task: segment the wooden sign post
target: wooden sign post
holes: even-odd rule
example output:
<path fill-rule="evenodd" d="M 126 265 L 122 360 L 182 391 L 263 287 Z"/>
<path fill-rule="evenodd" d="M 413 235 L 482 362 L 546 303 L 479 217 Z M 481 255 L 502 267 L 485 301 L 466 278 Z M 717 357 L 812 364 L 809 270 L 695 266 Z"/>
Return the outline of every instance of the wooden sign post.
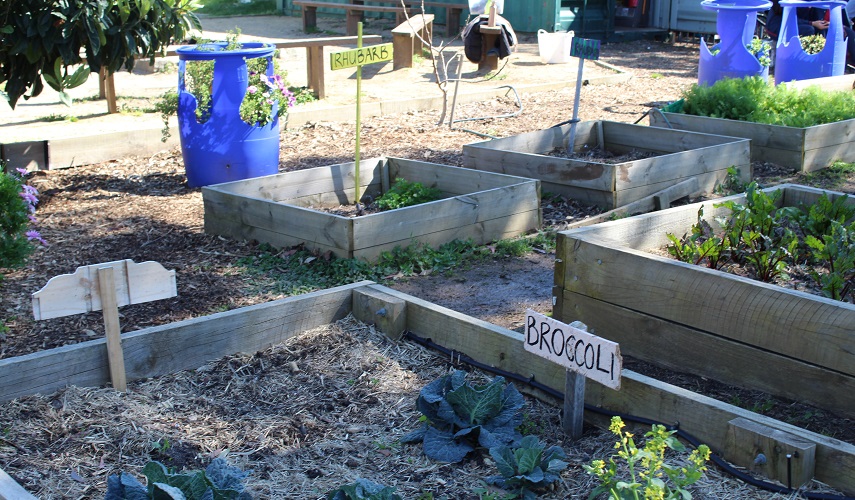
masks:
<path fill-rule="evenodd" d="M 356 124 L 355 147 L 355 196 L 357 212 L 361 212 L 360 201 L 360 176 L 359 172 L 360 156 L 361 108 L 360 106 L 361 94 L 362 65 L 388 61 L 393 60 L 393 43 L 388 43 L 362 48 L 363 23 L 359 22 L 357 26 L 357 48 L 349 50 L 330 53 L 330 69 L 335 70 L 356 67 Z"/>
<path fill-rule="evenodd" d="M 578 321 L 568 325 L 531 310 L 527 310 L 525 327 L 524 346 L 526 351 L 531 352 L 563 366 L 567 368 L 565 381 L 564 410 L 562 424 L 565 432 L 573 440 L 580 438 L 583 430 L 585 385 L 585 379 L 589 378 L 615 390 L 619 390 L 622 365 L 622 359 L 618 344 L 588 333 L 585 325 Z"/>
<path fill-rule="evenodd" d="M 600 41 L 595 39 L 589 39 L 572 37 L 570 56 L 579 58 L 575 93 L 573 117 L 571 121 L 571 127 L 570 134 L 566 148 L 568 154 L 574 153 L 574 146 L 579 107 L 584 63 L 585 59 L 595 60 L 599 59 Z"/>
<path fill-rule="evenodd" d="M 106 336 L 107 352 L 112 384 L 116 390 L 125 391 L 127 387 L 124 359 L 121 344 L 118 307 L 177 296 L 177 288 L 174 271 L 164 269 L 159 263 L 153 262 L 134 263 L 131 259 L 80 267 L 72 274 L 61 275 L 51 278 L 43 288 L 33 294 L 33 313 L 36 321 L 95 311 L 102 310 Z"/>

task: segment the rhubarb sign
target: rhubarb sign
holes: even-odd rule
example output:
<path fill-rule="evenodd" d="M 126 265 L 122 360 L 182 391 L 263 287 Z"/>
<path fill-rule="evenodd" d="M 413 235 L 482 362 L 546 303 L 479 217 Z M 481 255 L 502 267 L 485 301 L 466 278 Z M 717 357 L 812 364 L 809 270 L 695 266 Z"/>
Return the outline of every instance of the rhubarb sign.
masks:
<path fill-rule="evenodd" d="M 524 349 L 561 365 L 570 370 L 615 390 L 620 389 L 620 377 L 622 366 L 622 359 L 618 344 L 602 338 L 570 325 L 565 324 L 531 310 L 527 310 L 524 335 Z"/>

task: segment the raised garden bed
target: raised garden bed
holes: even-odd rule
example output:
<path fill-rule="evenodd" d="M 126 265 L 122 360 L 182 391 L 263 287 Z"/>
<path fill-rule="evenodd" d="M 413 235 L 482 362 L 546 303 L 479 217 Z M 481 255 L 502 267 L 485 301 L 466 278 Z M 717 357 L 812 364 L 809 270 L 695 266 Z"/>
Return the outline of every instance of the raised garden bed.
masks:
<path fill-rule="evenodd" d="M 801 172 L 810 172 L 828 167 L 835 161 L 855 162 L 855 120 L 846 120 L 808 127 L 793 127 L 692 115 L 674 112 L 676 103 L 661 110 L 655 110 L 649 114 L 650 126 L 686 130 L 751 139 L 751 160 L 773 163 L 789 167 Z M 789 82 L 783 85 L 793 88 L 802 89 L 809 87 L 818 87 L 826 91 L 853 90 L 853 75 L 820 78 Z"/>
<path fill-rule="evenodd" d="M 613 164 L 579 159 L 562 158 L 548 155 L 553 150 L 566 148 L 571 126 L 567 125 L 505 138 L 463 145 L 464 165 L 469 168 L 533 178 L 541 181 L 544 192 L 557 193 L 610 210 L 633 202 L 693 177 L 698 177 L 700 192 L 711 192 L 727 178 L 727 168 L 738 167 L 742 180 L 750 180 L 749 142 L 743 139 L 656 128 L 610 121 L 588 121 L 577 124 L 574 151 L 598 148 L 617 155 L 635 152 L 653 153 L 657 156 Z"/>
<path fill-rule="evenodd" d="M 673 260 L 649 252 L 667 245 L 667 232 L 680 237 L 697 221 L 699 207 L 703 204 L 705 220 L 730 213 L 727 208 L 713 208 L 716 201 L 689 205 L 564 232 L 558 238 L 556 277 L 556 317 L 583 321 L 598 334 L 620 343 L 623 353 L 661 366 L 706 377 L 740 387 L 750 388 L 820 407 L 850 418 L 855 415 L 855 364 L 851 361 L 855 346 L 855 305 Z M 783 185 L 772 189 L 783 189 L 782 204 L 789 206 L 813 203 L 825 191 L 794 185 Z M 724 199 L 741 200 L 741 195 Z M 833 199 L 841 193 L 829 193 Z"/>
<path fill-rule="evenodd" d="M 781 126 L 668 112 L 653 112 L 649 114 L 651 126 L 676 129 L 746 138 L 751 140 L 751 160 L 768 162 L 790 167 L 802 172 L 810 172 L 828 167 L 835 161 L 855 162 L 855 119 L 803 128 Z"/>
<path fill-rule="evenodd" d="M 196 460 L 193 450 L 210 457 L 224 452 L 219 446 L 223 433 L 230 453 L 254 472 L 295 489 L 292 498 L 315 496 L 313 479 L 325 474 L 358 475 L 377 443 L 367 443 L 364 434 L 369 426 L 376 427 L 378 422 L 362 422 L 359 410 L 387 392 L 402 391 L 425 383 L 407 372 L 427 362 L 423 353 L 398 363 L 384 359 L 410 347 L 400 344 L 399 336 L 405 330 L 477 361 L 561 392 L 565 379 L 564 368 L 525 351 L 523 334 L 495 326 L 370 282 L 359 283 L 124 334 L 123 342 L 129 381 L 149 379 L 126 397 L 104 395 L 109 389 L 95 392 L 69 388 L 65 399 L 50 394 L 71 385 L 82 387 L 104 386 L 109 380 L 105 340 L 96 340 L 0 361 L 0 402 L 40 392 L 48 398 L 39 403 L 50 415 L 70 411 L 89 419 L 90 411 L 79 408 L 81 398 L 105 399 L 117 408 L 149 402 L 156 421 L 140 432 L 158 435 L 159 446 L 152 453 L 190 452 L 188 460 Z M 620 392 L 589 383 L 585 402 L 605 413 L 622 412 L 664 422 L 680 422 L 681 428 L 737 464 L 749 467 L 757 452 L 744 444 L 755 438 L 769 447 L 770 464 L 797 441 L 800 450 L 810 450 L 815 461 L 797 460 L 792 465 L 795 473 L 804 472 L 849 494 L 855 491 L 855 480 L 849 472 L 855 467 L 855 446 L 826 437 L 624 370 Z M 312 374 L 303 357 L 314 351 L 343 348 L 334 342 L 353 340 L 326 332 L 294 349 L 265 354 L 259 351 L 351 315 L 386 334 L 391 340 L 373 339 L 374 346 L 355 362 L 349 359 L 333 366 L 320 383 L 333 395 L 300 393 L 271 394 L 259 377 L 300 378 Z M 117 446 L 140 446 L 138 442 L 118 444 L 103 438 L 100 428 L 88 419 L 84 424 L 56 417 L 51 421 L 66 433 L 90 433 L 94 450 L 66 458 L 74 474 L 62 469 L 63 491 L 84 491 L 116 468 L 139 467 L 116 455 Z M 159 394 L 159 381 L 151 377 L 190 370 L 179 378 L 184 393 L 209 391 L 212 387 L 222 393 L 217 407 L 202 406 L 195 412 L 192 406 L 203 400 L 178 403 Z M 233 435 L 230 422 L 223 417 L 227 405 L 236 405 L 255 426 L 267 418 L 277 418 L 285 423 L 271 434 Z M 284 414 L 274 411 L 283 398 L 313 399 L 318 409 L 299 414 Z M 276 463 L 262 465 L 260 456 L 267 452 L 258 442 L 277 448 L 295 440 L 306 445 L 293 447 L 277 455 Z M 302 455 L 322 453 L 329 464 L 319 471 L 298 467 Z M 130 431 L 144 424 L 137 413 L 116 423 Z M 397 397 L 388 402 L 390 415 L 410 412 Z M 382 477 L 400 483 L 421 481 L 402 472 Z M 412 459 L 420 474 L 437 466 L 417 456 Z M 406 450 L 378 447 L 402 458 L 395 462 L 407 470 Z M 233 360 L 212 361 L 237 352 L 258 353 Z M 585 414 L 589 422 L 604 423 L 603 416 L 591 410 Z M 543 396 L 541 390 L 517 382 L 517 388 Z M 26 477 L 38 483 L 38 472 L 26 470 Z M 334 407 L 332 422 L 321 407 Z M 0 484 L 0 495 L 8 493 L 9 484 Z M 65 442 L 62 432 L 50 439 Z M 160 434 L 173 445 L 163 446 Z M 189 419 L 182 426 L 174 419 Z M 289 373 L 277 374 L 284 366 Z"/>
<path fill-rule="evenodd" d="M 445 195 L 444 199 L 419 205 L 350 218 L 310 208 L 355 204 L 354 163 L 340 164 L 209 186 L 202 189 L 205 211 L 205 232 L 240 239 L 250 239 L 280 247 L 303 243 L 309 248 L 331 252 L 340 257 L 372 259 L 397 246 L 405 247 L 416 241 L 434 246 L 456 239 L 470 239 L 480 244 L 523 234 L 539 227 L 541 220 L 539 183 L 534 180 L 437 164 L 394 158 L 382 158 L 360 161 L 360 183 L 364 200 L 378 197 L 398 178 L 437 188 Z"/>

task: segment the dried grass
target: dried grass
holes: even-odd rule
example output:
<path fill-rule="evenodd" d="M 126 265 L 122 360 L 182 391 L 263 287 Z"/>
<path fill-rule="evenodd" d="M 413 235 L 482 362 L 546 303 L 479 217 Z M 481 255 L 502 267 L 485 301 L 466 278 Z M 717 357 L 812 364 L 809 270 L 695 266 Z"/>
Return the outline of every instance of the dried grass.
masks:
<path fill-rule="evenodd" d="M 487 453 L 479 453 L 461 464 L 436 463 L 424 457 L 420 446 L 400 446 L 397 439 L 416 427 L 420 415 L 414 404 L 421 387 L 449 371 L 447 361 L 410 342 L 394 342 L 351 317 L 338 323 L 304 333 L 287 342 L 258 353 L 225 357 L 194 370 L 133 383 L 126 394 L 107 388 L 88 389 L 72 387 L 49 396 L 26 397 L 2 405 L 0 458 L 4 470 L 40 498 L 103 498 L 107 476 L 122 470 L 140 476 L 140 469 L 152 458 L 177 468 L 201 468 L 216 456 L 224 457 L 233 465 L 253 471 L 246 484 L 258 498 L 305 499 L 325 498 L 325 493 L 361 477 L 394 487 L 403 498 L 477 499 L 476 489 L 485 487 L 481 480 L 496 473 Z M 571 464 L 551 491 L 543 493 L 542 499 L 585 498 L 597 484 L 580 466 L 597 457 L 605 458 L 614 452 L 612 436 L 590 428 L 582 439 L 572 444 L 564 441 L 557 407 L 529 398 L 524 423 L 550 445 L 563 445 Z M 695 492 L 695 498 L 788 498 L 764 493 L 712 471 Z M 482 381 L 491 377 L 474 370 L 470 376 Z"/>

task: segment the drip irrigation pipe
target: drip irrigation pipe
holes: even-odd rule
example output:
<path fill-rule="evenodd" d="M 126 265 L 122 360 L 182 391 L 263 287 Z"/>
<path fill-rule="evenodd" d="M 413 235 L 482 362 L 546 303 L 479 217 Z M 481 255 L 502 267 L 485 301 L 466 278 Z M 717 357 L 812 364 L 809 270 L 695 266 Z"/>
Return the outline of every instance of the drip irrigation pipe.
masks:
<path fill-rule="evenodd" d="M 464 363 L 484 371 L 498 375 L 510 380 L 525 384 L 558 399 L 563 399 L 564 394 L 535 380 L 534 377 L 527 377 L 482 363 L 464 354 L 435 343 L 429 338 L 422 338 L 407 330 L 403 337 L 423 346 L 442 353 L 449 357 L 452 364 L 458 363 Z M 753 486 L 776 493 L 789 494 L 797 494 L 809 499 L 822 500 L 855 500 L 855 497 L 797 490 L 756 478 L 736 468 L 715 453 L 711 453 L 710 458 L 715 464 L 727 473 L 736 478 Z M 696 437 L 680 428 L 679 422 L 673 425 L 664 424 L 648 418 L 611 411 L 585 403 L 585 410 L 607 416 L 618 416 L 624 420 L 646 425 L 663 425 L 696 448 L 701 444 Z"/>
<path fill-rule="evenodd" d="M 490 119 L 515 117 L 522 112 L 522 105 L 521 100 L 516 90 L 513 86 L 507 85 L 496 87 L 499 88 L 508 88 L 514 94 L 518 107 L 517 111 L 510 113 L 500 115 L 474 118 L 459 119 L 455 121 L 454 116 L 456 106 L 459 84 L 462 79 L 462 55 L 458 53 L 457 58 L 458 73 L 455 80 L 455 84 L 449 120 L 449 130 L 459 130 L 480 136 L 492 139 L 498 139 L 498 137 L 488 134 L 465 128 L 455 128 L 453 124 L 468 121 L 476 121 Z M 507 64 L 506 60 L 501 69 L 498 70 L 497 74 L 501 72 Z"/>
<path fill-rule="evenodd" d="M 478 121 L 483 120 L 514 117 L 518 115 L 522 112 L 522 103 L 518 93 L 514 86 L 507 85 L 496 87 L 497 89 L 506 88 L 510 90 L 505 95 L 512 92 L 516 101 L 518 109 L 513 112 L 499 115 L 460 119 L 453 120 L 453 108 L 452 111 L 452 118 L 450 122 L 450 130 L 460 130 L 491 139 L 497 139 L 498 137 L 469 129 L 459 127 L 455 128 L 453 123 L 459 123 L 469 121 Z"/>

